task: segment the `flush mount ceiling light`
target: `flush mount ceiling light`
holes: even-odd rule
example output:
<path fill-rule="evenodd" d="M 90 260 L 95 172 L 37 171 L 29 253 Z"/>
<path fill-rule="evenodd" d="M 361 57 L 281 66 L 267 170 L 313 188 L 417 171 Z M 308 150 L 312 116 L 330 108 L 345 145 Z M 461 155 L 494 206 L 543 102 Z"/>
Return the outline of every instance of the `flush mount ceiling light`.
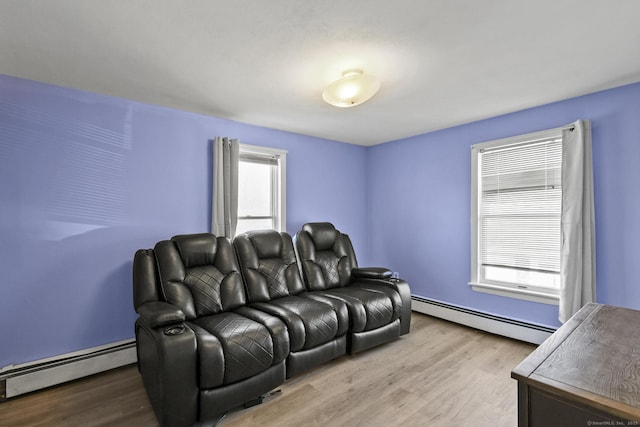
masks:
<path fill-rule="evenodd" d="M 352 107 L 363 103 L 368 100 L 376 94 L 380 87 L 380 82 L 378 78 L 367 74 L 363 74 L 362 70 L 354 70 L 343 71 L 342 77 L 328 85 L 323 91 L 322 96 L 324 101 L 336 107 Z"/>

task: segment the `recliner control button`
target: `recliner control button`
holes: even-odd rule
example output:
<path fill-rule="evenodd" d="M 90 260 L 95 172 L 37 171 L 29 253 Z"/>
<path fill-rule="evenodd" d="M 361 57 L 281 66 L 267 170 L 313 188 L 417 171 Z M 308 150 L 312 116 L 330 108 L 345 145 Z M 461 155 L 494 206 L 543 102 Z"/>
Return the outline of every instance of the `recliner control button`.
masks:
<path fill-rule="evenodd" d="M 181 325 L 174 326 L 168 327 L 164 330 L 164 334 L 168 336 L 180 335 L 180 334 L 184 333 L 185 329 L 185 326 L 181 324 Z"/>

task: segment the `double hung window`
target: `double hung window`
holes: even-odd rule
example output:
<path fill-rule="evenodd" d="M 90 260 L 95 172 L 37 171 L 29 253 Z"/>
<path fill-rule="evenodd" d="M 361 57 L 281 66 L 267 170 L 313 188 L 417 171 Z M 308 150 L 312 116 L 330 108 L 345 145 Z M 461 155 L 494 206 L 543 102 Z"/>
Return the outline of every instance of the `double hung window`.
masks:
<path fill-rule="evenodd" d="M 238 182 L 238 214 L 236 230 L 236 235 L 250 230 L 267 229 L 273 229 L 279 231 L 285 231 L 286 217 L 285 211 L 286 201 L 286 151 L 263 147 L 240 144 L 239 151 Z"/>
<path fill-rule="evenodd" d="M 562 129 L 547 131 L 478 144 L 472 146 L 472 248 L 471 285 L 474 290 L 553 304 L 557 304 L 560 285 L 561 216 L 562 200 Z"/>

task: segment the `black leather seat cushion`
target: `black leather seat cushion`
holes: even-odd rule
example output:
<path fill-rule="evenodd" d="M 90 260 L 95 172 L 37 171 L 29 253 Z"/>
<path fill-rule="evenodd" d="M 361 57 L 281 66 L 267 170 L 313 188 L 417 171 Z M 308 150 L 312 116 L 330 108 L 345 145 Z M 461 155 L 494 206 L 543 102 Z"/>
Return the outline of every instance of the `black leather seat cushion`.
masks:
<path fill-rule="evenodd" d="M 327 342 L 346 332 L 346 327 L 339 328 L 339 322 L 337 313 L 331 305 L 313 299 L 296 296 L 289 296 L 275 299 L 267 303 L 257 303 L 250 306 L 277 316 L 285 322 L 289 331 L 291 351 L 306 350 Z M 345 317 L 343 324 L 348 324 Z"/>
<path fill-rule="evenodd" d="M 394 320 L 401 317 L 402 313 L 403 302 L 398 292 L 394 289 L 386 285 L 367 282 L 353 281 L 349 287 L 352 289 L 360 289 L 384 294 L 389 300 L 391 304 L 391 308 L 393 312 L 390 319 Z"/>
<path fill-rule="evenodd" d="M 372 330 L 388 324 L 399 317 L 399 313 L 394 310 L 394 305 L 390 298 L 382 292 L 358 287 L 346 287 L 342 288 L 335 288 L 323 291 L 316 291 L 312 294 L 318 294 L 337 299 L 346 303 L 350 314 L 351 322 L 351 330 L 354 332 L 360 332 Z"/>
<path fill-rule="evenodd" d="M 200 387 L 204 389 L 232 383 L 251 377 L 271 367 L 274 363 L 274 342 L 269 330 L 262 324 L 235 313 L 229 312 L 194 319 L 193 323 L 198 343 L 198 349 L 200 380 Z"/>

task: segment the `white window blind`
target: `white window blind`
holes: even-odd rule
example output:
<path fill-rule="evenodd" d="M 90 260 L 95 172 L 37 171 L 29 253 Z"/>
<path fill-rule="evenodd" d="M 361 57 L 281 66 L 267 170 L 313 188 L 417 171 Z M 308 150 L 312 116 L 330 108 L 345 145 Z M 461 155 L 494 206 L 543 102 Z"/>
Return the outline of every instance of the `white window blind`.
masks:
<path fill-rule="evenodd" d="M 560 220 L 562 197 L 561 168 L 562 164 L 562 134 L 558 132 L 554 135 L 547 135 L 543 138 L 499 144 L 488 144 L 485 149 L 481 143 L 473 148 L 477 150 L 476 180 L 477 204 L 475 208 L 476 233 L 475 264 L 475 277 L 472 281 L 494 286 L 520 289 L 557 295 L 559 287 L 560 257 Z"/>

